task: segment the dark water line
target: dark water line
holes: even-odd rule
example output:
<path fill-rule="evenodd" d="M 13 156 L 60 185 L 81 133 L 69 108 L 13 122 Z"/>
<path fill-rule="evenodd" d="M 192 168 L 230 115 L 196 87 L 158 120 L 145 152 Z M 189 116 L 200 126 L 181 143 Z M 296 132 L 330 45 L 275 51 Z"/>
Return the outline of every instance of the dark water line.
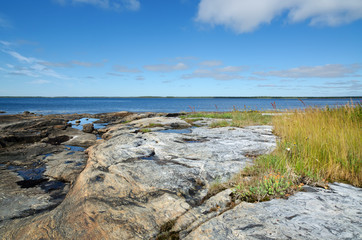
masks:
<path fill-rule="evenodd" d="M 110 112 L 128 111 L 133 112 L 165 112 L 172 113 L 196 111 L 230 111 L 235 108 L 241 110 L 273 110 L 275 106 L 278 110 L 289 109 L 301 109 L 310 106 L 315 106 L 322 107 L 328 105 L 330 106 L 343 105 L 350 102 L 351 98 L 311 98 L 300 100 L 293 98 L 12 98 L 0 97 L 0 111 L 6 111 L 2 114 L 13 114 L 20 113 L 27 111 L 45 115 L 50 114 L 56 114 L 87 113 L 92 114 Z M 362 102 L 362 97 L 352 98 L 353 102 Z"/>

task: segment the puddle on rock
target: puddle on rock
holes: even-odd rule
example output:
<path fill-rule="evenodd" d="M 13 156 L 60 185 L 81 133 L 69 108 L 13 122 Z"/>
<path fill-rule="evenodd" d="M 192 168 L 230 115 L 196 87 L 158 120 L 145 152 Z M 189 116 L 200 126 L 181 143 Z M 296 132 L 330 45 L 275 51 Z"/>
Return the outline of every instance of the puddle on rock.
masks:
<path fill-rule="evenodd" d="M 76 146 L 66 145 L 64 146 L 67 147 L 69 151 L 76 152 L 84 152 L 85 150 L 85 148 Z"/>
<path fill-rule="evenodd" d="M 190 128 L 187 128 L 183 129 L 171 129 L 161 130 L 157 132 L 168 133 L 173 133 L 184 134 L 191 133 L 192 131 L 192 129 Z"/>
<path fill-rule="evenodd" d="M 45 156 L 41 159 L 43 160 L 47 158 L 48 157 L 53 155 L 53 153 L 47 153 L 49 154 L 44 154 L 41 156 Z"/>
<path fill-rule="evenodd" d="M 16 183 L 22 188 L 28 188 L 39 187 L 44 191 L 47 193 L 51 192 L 55 190 L 59 190 L 62 191 L 65 185 L 65 183 L 60 181 L 54 180 L 49 181 L 49 179 L 44 177 L 43 174 L 47 168 L 43 167 L 38 167 L 40 168 L 26 169 L 19 170 L 19 168 L 15 168 L 18 170 L 15 172 L 25 180 L 17 181 Z"/>
<path fill-rule="evenodd" d="M 25 180 L 23 180 L 16 182 L 21 188 L 30 188 L 35 187 L 40 184 L 48 180 L 49 179 L 43 178 L 43 174 L 45 171 L 45 167 L 39 167 L 41 168 L 37 168 L 20 170 L 17 171 L 17 174 L 23 178 Z"/>
<path fill-rule="evenodd" d="M 150 155 L 141 157 L 138 159 L 145 160 L 158 160 L 158 158 L 156 157 L 154 152 L 153 151 Z"/>
<path fill-rule="evenodd" d="M 40 185 L 41 189 L 42 189 L 47 193 L 48 193 L 55 190 L 62 190 L 64 188 L 65 184 L 64 182 L 53 180 L 55 181 L 49 181 L 45 182 Z"/>
<path fill-rule="evenodd" d="M 72 128 L 79 129 L 77 130 L 81 130 L 83 129 L 83 125 L 86 124 L 93 123 L 94 127 L 94 129 L 100 129 L 105 127 L 106 125 L 107 127 L 107 123 L 94 123 L 94 122 L 99 120 L 100 119 L 92 118 L 83 118 L 67 122 L 72 124 Z M 77 121 L 80 121 L 78 124 Z"/>

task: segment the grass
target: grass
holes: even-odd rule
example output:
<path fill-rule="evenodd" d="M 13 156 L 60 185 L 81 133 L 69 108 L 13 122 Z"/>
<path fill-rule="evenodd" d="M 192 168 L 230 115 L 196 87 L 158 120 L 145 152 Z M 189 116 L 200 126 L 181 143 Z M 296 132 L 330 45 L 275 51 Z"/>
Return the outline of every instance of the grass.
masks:
<path fill-rule="evenodd" d="M 253 125 L 264 125 L 271 124 L 272 116 L 270 115 L 263 115 L 262 112 L 256 111 L 235 111 L 233 112 L 232 113 L 232 126 L 237 127 L 241 127 Z"/>
<path fill-rule="evenodd" d="M 152 131 L 152 130 L 148 128 L 144 128 L 140 129 L 140 132 L 145 133 L 153 132 Z"/>
<path fill-rule="evenodd" d="M 307 177 L 314 181 L 318 181 L 321 179 L 327 179 L 330 181 L 338 181 L 347 182 L 357 186 L 362 186 L 362 108 L 361 104 L 349 104 L 342 107 L 321 109 L 317 108 L 309 108 L 304 111 L 295 111 L 293 115 L 273 117 L 274 133 L 283 139 L 278 143 L 277 149 L 274 154 L 278 157 L 279 161 L 275 164 L 275 168 L 284 169 L 291 168 L 298 176 Z"/>
<path fill-rule="evenodd" d="M 274 128 L 274 134 L 280 137 L 276 150 L 272 154 L 261 156 L 254 160 L 254 165 L 248 167 L 235 176 L 226 183 L 218 183 L 211 187 L 210 191 L 215 193 L 229 187 L 233 187 L 233 198 L 251 202 L 268 200 L 274 198 L 287 197 L 300 189 L 305 184 L 328 188 L 328 182 L 338 181 L 351 184 L 358 187 L 362 187 L 362 107 L 360 103 L 356 104 L 351 103 L 342 107 L 330 108 L 308 108 L 304 110 L 296 110 L 287 114 L 275 116 L 269 119 L 259 118 L 257 113 L 235 113 L 232 124 L 241 126 L 252 123 L 272 121 Z M 240 119 L 240 124 L 234 123 Z M 245 122 L 244 117 L 248 118 Z"/>
<path fill-rule="evenodd" d="M 181 116 L 179 116 L 183 119 L 188 118 L 208 118 L 225 119 L 232 119 L 232 112 L 196 112 Z"/>
<path fill-rule="evenodd" d="M 180 118 L 184 119 L 190 123 L 194 121 L 192 119 L 202 120 L 202 118 L 225 119 L 232 119 L 231 123 L 225 120 L 222 120 L 212 123 L 210 127 L 214 128 L 217 127 L 225 127 L 229 126 L 238 127 L 243 127 L 253 125 L 262 125 L 271 124 L 272 116 L 268 115 L 263 115 L 262 112 L 250 110 L 246 111 L 235 110 L 231 112 L 201 112 L 188 114 Z"/>

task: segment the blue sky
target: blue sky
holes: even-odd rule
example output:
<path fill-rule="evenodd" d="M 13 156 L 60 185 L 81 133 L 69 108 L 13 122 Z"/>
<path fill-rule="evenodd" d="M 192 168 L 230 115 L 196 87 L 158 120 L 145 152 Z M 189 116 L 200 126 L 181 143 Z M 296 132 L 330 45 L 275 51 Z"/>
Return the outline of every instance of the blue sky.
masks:
<path fill-rule="evenodd" d="M 151 0 L 7 0 L 0 2 L 0 96 L 221 96 L 362 96 L 362 0 Z"/>

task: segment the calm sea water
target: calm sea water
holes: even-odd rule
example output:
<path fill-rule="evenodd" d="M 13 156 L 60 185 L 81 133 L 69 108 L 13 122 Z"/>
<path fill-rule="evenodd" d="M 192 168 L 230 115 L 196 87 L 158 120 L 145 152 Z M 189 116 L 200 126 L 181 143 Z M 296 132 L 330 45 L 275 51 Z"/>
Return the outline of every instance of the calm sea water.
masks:
<path fill-rule="evenodd" d="M 247 98 L 0 98 L 0 111 L 5 111 L 5 114 L 14 114 L 28 111 L 41 114 L 88 113 L 93 114 L 98 113 L 124 111 L 137 112 L 191 112 L 192 110 L 199 111 L 231 111 L 234 107 L 238 109 L 269 110 L 273 109 L 272 103 L 275 103 L 277 109 L 287 109 L 304 108 L 303 103 L 297 99 L 269 99 Z M 331 106 L 342 105 L 349 102 L 351 98 L 324 99 L 303 99 L 305 106 L 315 106 L 322 107 L 327 105 Z M 361 102 L 362 98 L 353 98 L 353 102 Z"/>

